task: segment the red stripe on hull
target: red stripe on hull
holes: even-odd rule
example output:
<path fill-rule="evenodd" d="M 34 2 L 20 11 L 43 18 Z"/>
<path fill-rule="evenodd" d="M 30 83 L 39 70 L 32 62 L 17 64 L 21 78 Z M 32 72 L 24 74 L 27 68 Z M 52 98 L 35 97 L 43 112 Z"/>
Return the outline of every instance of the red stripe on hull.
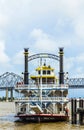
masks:
<path fill-rule="evenodd" d="M 30 114 L 32 115 L 26 114 L 21 114 L 14 117 L 18 117 L 23 120 L 36 121 L 40 122 L 53 121 L 68 121 L 69 120 L 69 116 L 65 115 L 55 114 Z"/>

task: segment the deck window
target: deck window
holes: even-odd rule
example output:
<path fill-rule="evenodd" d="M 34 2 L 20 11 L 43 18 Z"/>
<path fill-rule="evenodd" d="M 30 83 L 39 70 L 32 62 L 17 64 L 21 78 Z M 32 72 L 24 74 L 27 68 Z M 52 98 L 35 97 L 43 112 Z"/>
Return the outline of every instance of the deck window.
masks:
<path fill-rule="evenodd" d="M 23 108 L 21 108 L 21 111 L 23 111 Z"/>
<path fill-rule="evenodd" d="M 26 110 L 26 108 L 24 106 L 22 109 L 21 107 L 21 112 L 25 112 Z"/>
<path fill-rule="evenodd" d="M 46 74 L 46 72 L 47 71 L 43 70 L 43 74 Z"/>
<path fill-rule="evenodd" d="M 38 71 L 38 74 L 41 74 L 41 71 Z"/>
<path fill-rule="evenodd" d="M 48 69 L 47 74 L 50 74 L 50 70 L 49 71 Z"/>

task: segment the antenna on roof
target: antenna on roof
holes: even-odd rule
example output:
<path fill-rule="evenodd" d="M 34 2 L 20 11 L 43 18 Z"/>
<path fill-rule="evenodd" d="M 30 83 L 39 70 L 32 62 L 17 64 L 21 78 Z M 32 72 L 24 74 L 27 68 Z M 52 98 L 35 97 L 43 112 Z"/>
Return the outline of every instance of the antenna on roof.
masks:
<path fill-rule="evenodd" d="M 40 66 L 42 66 L 42 56 L 40 59 Z"/>
<path fill-rule="evenodd" d="M 46 66 L 46 58 L 44 61 L 44 66 Z"/>

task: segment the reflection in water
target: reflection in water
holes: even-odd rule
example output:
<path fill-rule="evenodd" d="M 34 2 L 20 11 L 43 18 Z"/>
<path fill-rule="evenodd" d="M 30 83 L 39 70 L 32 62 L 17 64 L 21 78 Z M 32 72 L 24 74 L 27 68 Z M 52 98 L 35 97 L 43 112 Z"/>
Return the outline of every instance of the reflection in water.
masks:
<path fill-rule="evenodd" d="M 48 123 L 34 123 L 22 122 L 18 120 L 15 120 L 17 119 L 13 116 L 15 115 L 7 115 L 9 116 L 4 116 L 0 117 L 0 130 L 5 130 L 3 129 L 8 130 L 84 130 L 84 126 L 74 125 L 72 125 L 68 122 L 62 122 Z"/>

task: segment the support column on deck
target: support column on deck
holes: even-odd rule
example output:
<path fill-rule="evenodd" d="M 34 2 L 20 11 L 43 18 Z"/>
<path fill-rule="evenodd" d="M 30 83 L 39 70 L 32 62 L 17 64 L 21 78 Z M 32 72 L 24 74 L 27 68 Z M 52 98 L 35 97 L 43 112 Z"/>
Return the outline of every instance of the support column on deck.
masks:
<path fill-rule="evenodd" d="M 24 51 L 24 84 L 29 84 L 29 79 L 28 66 L 28 48 L 25 48 Z"/>
<path fill-rule="evenodd" d="M 59 48 L 59 60 L 60 58 L 59 65 L 59 84 L 64 84 L 64 77 L 63 64 L 63 54 L 64 56 L 63 48 Z"/>

